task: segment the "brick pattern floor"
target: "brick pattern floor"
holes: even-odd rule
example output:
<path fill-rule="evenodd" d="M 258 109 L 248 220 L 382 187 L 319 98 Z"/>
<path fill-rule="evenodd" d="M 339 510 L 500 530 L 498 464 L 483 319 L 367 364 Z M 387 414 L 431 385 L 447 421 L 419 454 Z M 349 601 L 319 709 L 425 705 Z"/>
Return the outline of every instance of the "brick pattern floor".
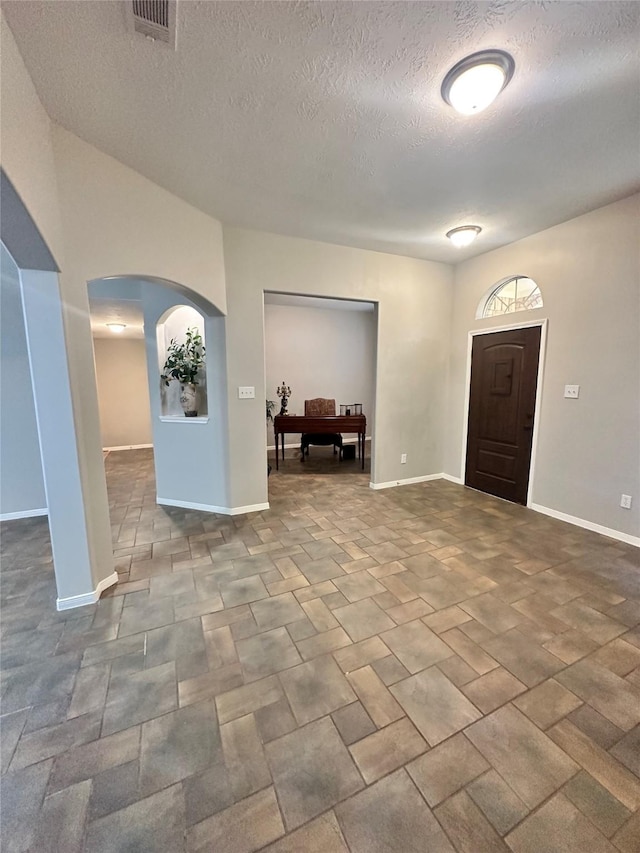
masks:
<path fill-rule="evenodd" d="M 156 506 L 151 450 L 110 453 L 106 459 L 118 583 L 96 605 L 58 614 L 46 519 L 6 522 L 2 527 L 2 848 L 4 853 L 102 851 L 327 853 L 388 851 L 556 853 L 638 853 L 640 846 L 640 551 L 443 480 L 374 492 L 356 463 L 338 462 L 327 448 L 314 448 L 304 467 L 293 457 L 269 477 L 271 510 L 232 518 Z"/>

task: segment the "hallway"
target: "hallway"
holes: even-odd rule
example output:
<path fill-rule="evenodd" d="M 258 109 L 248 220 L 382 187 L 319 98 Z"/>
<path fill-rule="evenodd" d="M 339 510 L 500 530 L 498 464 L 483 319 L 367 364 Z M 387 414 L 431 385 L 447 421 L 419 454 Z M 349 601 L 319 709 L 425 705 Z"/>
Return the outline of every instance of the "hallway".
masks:
<path fill-rule="evenodd" d="M 2 523 L 2 846 L 6 853 L 153 851 L 372 853 L 379 851 L 561 853 L 637 853 L 640 846 L 640 550 L 442 480 L 374 492 L 356 462 L 338 463 L 327 448 L 314 448 L 303 468 L 293 452 L 269 478 L 270 510 L 231 518 L 156 505 L 152 450 L 112 452 L 105 458 L 116 565 L 120 580 L 96 605 L 58 613 L 46 518 Z"/>

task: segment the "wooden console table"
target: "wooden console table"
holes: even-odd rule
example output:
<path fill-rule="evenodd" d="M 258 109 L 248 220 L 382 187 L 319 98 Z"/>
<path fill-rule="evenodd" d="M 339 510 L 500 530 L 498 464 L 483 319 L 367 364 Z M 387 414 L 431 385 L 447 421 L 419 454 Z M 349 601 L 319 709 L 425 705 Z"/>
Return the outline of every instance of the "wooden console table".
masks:
<path fill-rule="evenodd" d="M 281 437 L 282 458 L 284 459 L 284 448 L 285 434 L 320 433 L 356 433 L 358 437 L 358 455 L 364 468 L 366 424 L 366 415 L 346 416 L 302 416 L 276 415 L 274 419 L 274 432 L 276 452 L 276 468 L 278 468 L 279 450 L 279 437 Z"/>

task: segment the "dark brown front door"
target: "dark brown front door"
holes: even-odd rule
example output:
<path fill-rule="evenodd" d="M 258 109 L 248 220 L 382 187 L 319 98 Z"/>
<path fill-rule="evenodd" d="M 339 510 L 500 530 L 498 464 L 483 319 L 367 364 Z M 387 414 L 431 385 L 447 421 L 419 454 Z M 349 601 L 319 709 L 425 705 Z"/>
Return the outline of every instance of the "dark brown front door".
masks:
<path fill-rule="evenodd" d="M 540 327 L 526 328 L 473 336 L 467 451 L 465 484 L 471 487 L 517 503 L 526 504 L 531 454 L 540 341 Z"/>

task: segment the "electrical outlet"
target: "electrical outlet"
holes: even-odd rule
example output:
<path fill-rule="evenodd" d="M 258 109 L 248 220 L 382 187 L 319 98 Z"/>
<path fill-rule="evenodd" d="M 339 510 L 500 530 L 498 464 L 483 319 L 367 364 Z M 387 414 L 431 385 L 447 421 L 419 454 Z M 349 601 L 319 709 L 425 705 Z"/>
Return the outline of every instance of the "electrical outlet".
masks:
<path fill-rule="evenodd" d="M 621 495 L 620 506 L 626 509 L 631 509 L 632 503 L 632 496 L 623 494 Z"/>
<path fill-rule="evenodd" d="M 255 399 L 255 386 L 238 386 L 238 399 Z"/>
<path fill-rule="evenodd" d="M 401 455 L 401 464 L 406 464 L 407 460 L 407 455 L 408 454 L 404 453 L 402 454 Z"/>
<path fill-rule="evenodd" d="M 577 399 L 579 396 L 580 385 L 565 385 L 564 398 Z"/>

